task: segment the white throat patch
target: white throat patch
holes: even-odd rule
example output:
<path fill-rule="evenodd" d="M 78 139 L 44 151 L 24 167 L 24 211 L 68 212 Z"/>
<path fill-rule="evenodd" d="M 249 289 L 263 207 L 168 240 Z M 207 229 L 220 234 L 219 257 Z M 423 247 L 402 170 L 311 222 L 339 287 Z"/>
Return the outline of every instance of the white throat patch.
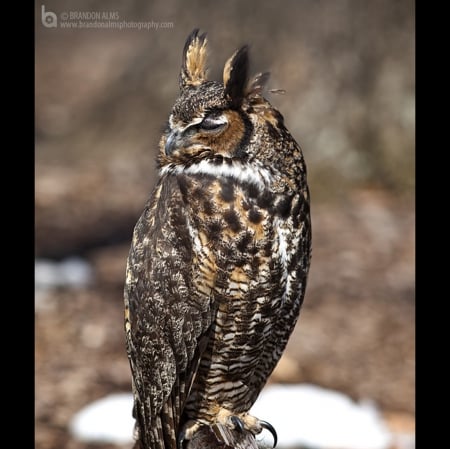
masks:
<path fill-rule="evenodd" d="M 216 178 L 229 177 L 241 182 L 245 182 L 253 184 L 262 189 L 269 187 L 272 181 L 273 177 L 269 170 L 252 161 L 252 165 L 233 160 L 231 164 L 224 161 L 220 164 L 216 164 L 207 158 L 203 160 L 188 166 L 168 164 L 161 169 L 161 175 L 172 173 L 173 174 L 203 175 L 212 176 Z"/>

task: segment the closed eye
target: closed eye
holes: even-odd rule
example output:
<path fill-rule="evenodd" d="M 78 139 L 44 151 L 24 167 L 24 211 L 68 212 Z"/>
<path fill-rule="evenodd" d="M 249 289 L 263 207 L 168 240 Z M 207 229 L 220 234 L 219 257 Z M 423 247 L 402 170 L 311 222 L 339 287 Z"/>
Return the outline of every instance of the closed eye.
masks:
<path fill-rule="evenodd" d="M 207 116 L 198 125 L 200 130 L 208 132 L 217 132 L 223 129 L 228 123 L 228 122 L 224 116 L 215 117 Z"/>

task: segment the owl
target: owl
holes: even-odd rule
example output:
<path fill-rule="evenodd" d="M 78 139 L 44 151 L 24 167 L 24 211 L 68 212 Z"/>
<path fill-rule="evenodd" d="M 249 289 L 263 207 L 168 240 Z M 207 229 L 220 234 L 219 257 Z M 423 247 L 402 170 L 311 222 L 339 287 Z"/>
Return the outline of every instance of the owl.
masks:
<path fill-rule="evenodd" d="M 284 125 L 283 116 L 262 95 L 269 73 L 262 73 L 248 79 L 248 46 L 241 47 L 225 63 L 222 82 L 207 80 L 207 36 L 194 29 L 185 43 L 179 80 L 180 94 L 174 105 L 159 144 L 157 183 L 135 227 L 127 263 L 125 290 L 125 333 L 133 386 L 136 448 L 147 449 L 180 449 L 205 431 L 216 437 L 216 447 L 248 447 L 239 442 L 242 435 L 256 435 L 266 428 L 276 437 L 275 429 L 267 422 L 251 415 L 249 411 L 281 356 L 298 318 L 305 292 L 311 256 L 311 220 L 305 162 L 299 146 Z"/>

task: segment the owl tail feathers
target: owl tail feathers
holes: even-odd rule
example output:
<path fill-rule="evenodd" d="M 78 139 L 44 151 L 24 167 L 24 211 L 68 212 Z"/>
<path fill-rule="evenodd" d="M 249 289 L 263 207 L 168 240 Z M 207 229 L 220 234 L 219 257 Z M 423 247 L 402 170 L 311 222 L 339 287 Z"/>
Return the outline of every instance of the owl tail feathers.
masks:
<path fill-rule="evenodd" d="M 139 432 L 139 436 L 132 449 L 177 449 L 175 440 L 172 442 L 165 437 L 164 433 L 160 418 L 155 421 L 150 429 L 147 429 L 145 433 L 140 430 Z"/>
<path fill-rule="evenodd" d="M 177 426 L 174 421 L 173 417 L 170 412 L 164 411 L 158 416 L 151 420 L 150 425 L 143 428 L 137 425 L 134 436 L 136 441 L 132 449 L 177 449 Z"/>

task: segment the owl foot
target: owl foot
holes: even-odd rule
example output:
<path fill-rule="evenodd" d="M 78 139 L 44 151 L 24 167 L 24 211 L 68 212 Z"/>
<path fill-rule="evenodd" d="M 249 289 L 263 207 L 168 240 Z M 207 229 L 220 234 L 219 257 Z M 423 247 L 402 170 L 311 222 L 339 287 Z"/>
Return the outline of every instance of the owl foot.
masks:
<path fill-rule="evenodd" d="M 234 414 L 228 410 L 222 409 L 216 417 L 216 422 L 213 424 L 208 424 L 193 420 L 186 422 L 179 433 L 177 440 L 178 448 L 183 449 L 184 441 L 191 440 L 198 431 L 205 427 L 209 427 L 213 432 L 218 440 L 230 446 L 233 442 L 230 431 L 235 430 L 240 433 L 246 431 L 250 432 L 254 435 L 258 434 L 264 429 L 268 430 L 274 439 L 273 448 L 276 447 L 278 439 L 277 434 L 273 426 L 264 420 L 260 420 L 246 413 L 240 414 Z M 231 429 L 227 431 L 224 429 Z"/>
<path fill-rule="evenodd" d="M 278 437 L 275 429 L 271 424 L 266 421 L 260 420 L 258 420 L 258 423 L 261 428 L 261 429 L 258 433 L 264 428 L 270 432 L 272 436 L 274 441 L 273 446 L 273 448 L 275 448 L 277 444 Z M 246 428 L 244 424 L 238 416 L 234 415 L 230 417 L 230 421 L 234 424 L 234 428 L 240 432 L 243 432 L 245 428 Z M 254 431 L 250 429 L 249 430 L 253 433 L 255 432 Z"/>
<path fill-rule="evenodd" d="M 275 448 L 277 444 L 278 438 L 275 429 L 271 424 L 266 421 L 260 420 L 257 418 L 245 413 L 240 415 L 230 414 L 230 412 L 226 410 L 222 410 L 217 417 L 218 421 L 223 425 L 234 428 L 236 430 L 242 433 L 245 429 L 249 431 L 255 435 L 260 433 L 264 429 L 268 430 L 272 435 L 274 441 L 273 448 Z"/>

